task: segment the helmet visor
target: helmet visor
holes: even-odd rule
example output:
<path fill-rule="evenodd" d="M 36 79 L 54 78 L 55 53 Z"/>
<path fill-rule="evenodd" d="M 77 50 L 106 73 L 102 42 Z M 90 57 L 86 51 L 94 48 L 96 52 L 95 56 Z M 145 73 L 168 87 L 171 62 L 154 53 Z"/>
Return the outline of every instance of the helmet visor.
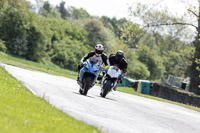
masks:
<path fill-rule="evenodd" d="M 103 52 L 103 50 L 99 50 L 95 49 L 95 53 L 98 54 L 102 54 Z"/>
<path fill-rule="evenodd" d="M 122 55 L 116 55 L 116 60 L 120 61 L 124 58 L 123 57 Z"/>

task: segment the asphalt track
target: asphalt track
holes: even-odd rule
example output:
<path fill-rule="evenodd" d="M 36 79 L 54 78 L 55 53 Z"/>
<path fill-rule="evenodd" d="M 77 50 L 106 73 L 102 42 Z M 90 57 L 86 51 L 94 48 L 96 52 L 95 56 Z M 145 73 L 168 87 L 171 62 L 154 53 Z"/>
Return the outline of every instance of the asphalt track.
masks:
<path fill-rule="evenodd" d="M 79 87 L 75 80 L 60 76 L 57 76 L 36 71 L 16 67 L 4 64 L 0 64 L 2 66 L 12 75 L 20 81 L 33 93 L 38 96 L 43 98 L 47 101 L 53 106 L 61 110 L 67 114 L 87 123 L 95 126 L 101 130 L 107 133 L 200 133 L 200 112 L 195 111 L 171 104 L 149 99 L 124 93 L 118 91 L 109 93 L 106 98 L 101 98 L 99 94 L 100 94 L 100 86 L 95 86 L 89 91 L 87 96 L 83 96 L 78 93 Z"/>

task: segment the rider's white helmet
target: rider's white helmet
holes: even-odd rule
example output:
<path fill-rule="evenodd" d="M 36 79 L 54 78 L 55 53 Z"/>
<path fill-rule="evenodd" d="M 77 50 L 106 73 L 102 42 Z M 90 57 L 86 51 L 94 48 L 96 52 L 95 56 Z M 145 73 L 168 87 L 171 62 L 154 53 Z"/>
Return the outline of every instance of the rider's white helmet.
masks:
<path fill-rule="evenodd" d="M 95 47 L 95 52 L 96 56 L 100 56 L 103 52 L 104 50 L 104 46 L 101 44 L 97 44 Z"/>

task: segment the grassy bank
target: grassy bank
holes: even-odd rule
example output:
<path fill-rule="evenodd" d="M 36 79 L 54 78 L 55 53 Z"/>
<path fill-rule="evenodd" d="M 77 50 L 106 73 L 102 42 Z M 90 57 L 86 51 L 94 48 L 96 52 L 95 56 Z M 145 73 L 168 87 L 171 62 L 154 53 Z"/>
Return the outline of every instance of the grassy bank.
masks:
<path fill-rule="evenodd" d="M 199 111 L 200 113 L 200 108 L 195 107 L 179 103 L 171 101 L 157 97 L 152 96 L 143 94 L 136 92 L 133 88 L 123 87 L 118 87 L 118 89 L 119 91 L 135 95 L 142 96 L 143 97 L 152 99 L 160 101 L 169 103 L 174 104 L 187 108 L 197 111 Z"/>
<path fill-rule="evenodd" d="M 27 60 L 14 57 L 11 56 L 4 53 L 0 52 L 0 62 L 1 62 L 12 65 L 24 68 L 26 68 L 40 71 L 53 74 L 56 75 L 64 76 L 69 78 L 76 79 L 77 75 L 77 72 L 71 71 L 64 69 L 62 69 L 55 65 L 51 64 L 46 64 L 38 63 L 30 61 L 27 61 Z"/>
<path fill-rule="evenodd" d="M 11 76 L 0 66 L 0 133 L 32 133 L 37 132 L 48 133 L 50 132 L 55 133 L 75 133 L 79 132 L 84 133 L 88 133 L 101 132 L 97 128 L 88 125 L 82 122 L 78 121 L 53 107 L 48 103 L 44 100 L 34 95 L 24 87 L 21 83 Z"/>

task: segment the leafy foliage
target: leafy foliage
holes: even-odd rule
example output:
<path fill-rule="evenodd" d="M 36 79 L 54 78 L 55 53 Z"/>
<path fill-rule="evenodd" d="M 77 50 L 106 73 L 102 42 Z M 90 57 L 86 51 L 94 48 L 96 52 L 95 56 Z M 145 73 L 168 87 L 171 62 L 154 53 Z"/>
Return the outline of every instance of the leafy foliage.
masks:
<path fill-rule="evenodd" d="M 132 67 L 128 67 L 128 76 L 132 77 L 132 78 L 140 80 L 138 79 L 141 79 L 148 80 L 150 76 L 150 73 L 147 66 L 143 63 L 136 59 L 132 60 L 129 60 L 129 64 L 128 65 Z"/>
<path fill-rule="evenodd" d="M 43 39 L 43 36 L 40 30 L 38 29 L 37 24 L 37 17 L 35 13 L 30 11 L 26 12 L 27 10 L 12 8 L 6 8 L 2 13 L 2 15 L 0 21 L 1 22 L 0 29 L 2 31 L 0 34 L 1 39 L 4 40 L 7 48 L 7 52 L 13 55 L 19 56 L 31 60 L 36 61 L 40 61 L 43 55 L 44 49 L 43 42 L 42 37 Z"/>
<path fill-rule="evenodd" d="M 42 20 L 42 24 L 46 24 L 45 30 L 46 29 L 48 33 L 45 35 L 48 35 L 46 42 L 46 51 L 50 58 L 52 62 L 64 68 L 70 69 L 72 70 L 76 70 L 76 68 L 77 64 L 84 54 L 90 50 L 91 50 L 90 46 L 87 44 L 88 40 L 87 37 L 88 33 L 82 28 L 75 24 L 71 24 L 61 19 L 50 18 L 46 18 Z"/>
<path fill-rule="evenodd" d="M 70 7 L 69 7 L 68 11 L 69 9 L 70 13 L 71 18 L 76 19 L 80 19 L 89 18 L 90 16 L 90 15 L 86 10 L 82 8 L 78 9 L 72 6 Z"/>
<path fill-rule="evenodd" d="M 140 39 L 144 36 L 145 32 L 146 31 L 141 30 L 139 25 L 138 24 L 134 24 L 130 22 L 126 23 L 125 23 L 122 28 L 121 26 L 120 29 L 121 33 L 120 36 L 121 34 L 120 38 L 123 42 L 123 43 L 127 44 L 129 48 L 136 48 L 136 46 L 139 42 Z"/>
<path fill-rule="evenodd" d="M 119 28 L 123 28 L 121 27 L 125 26 L 126 23 L 130 23 L 129 22 L 126 18 L 124 18 L 117 20 L 114 16 L 112 19 L 106 16 L 102 16 L 100 19 L 103 23 L 105 27 L 109 29 L 113 32 L 114 32 L 115 36 L 119 38 L 121 37 L 121 33 L 123 31 Z"/>
<path fill-rule="evenodd" d="M 63 1 L 61 2 L 59 7 L 57 7 L 60 13 L 62 18 L 65 19 L 70 16 L 69 12 L 65 7 L 65 2 Z"/>
<path fill-rule="evenodd" d="M 77 64 L 82 57 L 83 53 L 85 54 L 86 53 L 88 49 L 82 44 L 83 43 L 77 40 L 70 40 L 69 38 L 65 38 L 58 43 L 58 42 L 55 43 L 54 47 L 54 54 L 52 54 L 52 62 L 64 68 L 67 68 L 72 70 L 76 70 L 77 68 Z"/>
<path fill-rule="evenodd" d="M 6 52 L 7 49 L 4 43 L 4 41 L 0 40 L 0 51 L 5 52 Z"/>
<path fill-rule="evenodd" d="M 148 77 L 152 80 L 154 80 L 162 77 L 165 69 L 162 63 L 162 62 L 161 58 L 158 57 L 156 52 L 152 50 L 146 46 L 141 46 L 143 47 L 139 48 L 138 53 L 138 60 L 145 64 L 147 66 L 150 73 L 150 77 Z"/>
<path fill-rule="evenodd" d="M 99 19 L 95 18 L 90 18 L 92 19 L 85 19 L 83 23 L 85 24 L 83 25 L 84 29 L 88 32 L 88 44 L 92 47 L 94 48 L 95 45 L 99 43 L 103 44 L 105 48 L 106 49 L 110 47 L 108 46 L 113 46 L 115 44 L 115 40 L 114 35 L 109 31 L 111 30 L 109 30 L 103 26 L 103 24 Z M 108 51 L 107 49 L 106 51 Z"/>

